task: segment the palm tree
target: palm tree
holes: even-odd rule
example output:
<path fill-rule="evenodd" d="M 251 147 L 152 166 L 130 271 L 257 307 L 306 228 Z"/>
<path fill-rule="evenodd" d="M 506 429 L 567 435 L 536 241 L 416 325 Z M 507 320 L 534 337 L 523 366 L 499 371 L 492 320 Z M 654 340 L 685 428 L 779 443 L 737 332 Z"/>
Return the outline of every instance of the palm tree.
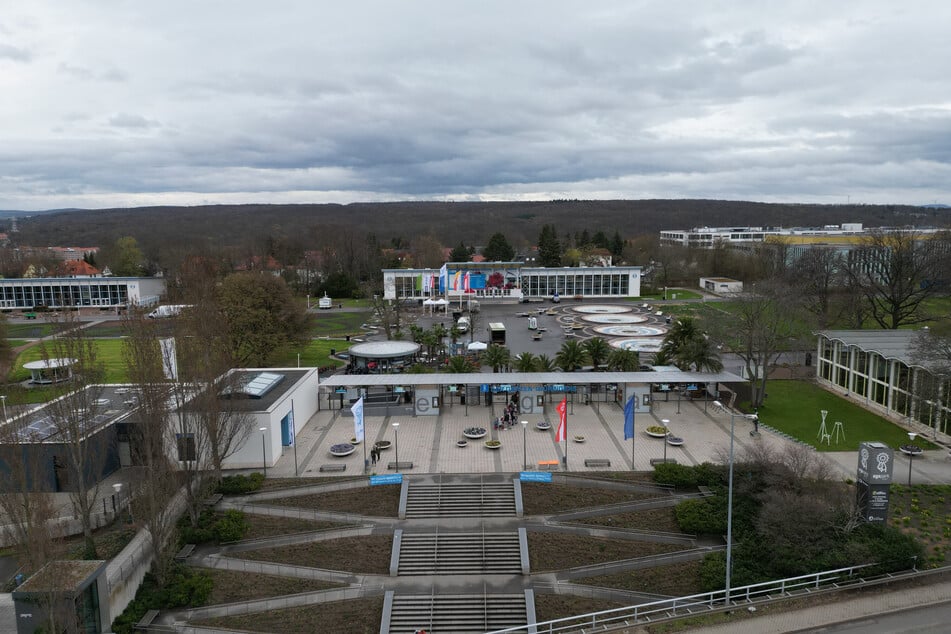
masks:
<path fill-rule="evenodd" d="M 570 340 L 563 343 L 555 358 L 555 364 L 564 371 L 569 372 L 573 371 L 582 367 L 587 358 L 585 351 L 581 344 L 578 341 Z"/>
<path fill-rule="evenodd" d="M 515 369 L 519 372 L 531 372 L 535 371 L 536 365 L 536 358 L 534 354 L 530 352 L 525 352 L 515 356 Z"/>
<path fill-rule="evenodd" d="M 484 355 L 484 362 L 492 368 L 495 373 L 500 372 L 502 368 L 506 367 L 510 361 L 510 352 L 506 347 L 493 344 L 489 346 Z"/>
<path fill-rule="evenodd" d="M 640 365 L 639 355 L 637 351 L 621 348 L 615 348 L 610 351 L 607 358 L 607 365 L 610 371 L 631 372 L 637 371 Z"/>
<path fill-rule="evenodd" d="M 703 335 L 699 335 L 684 345 L 678 355 L 678 367 L 686 369 L 694 369 L 701 372 L 719 372 L 724 368 L 718 352 L 710 339 Z"/>
<path fill-rule="evenodd" d="M 673 361 L 678 367 L 684 370 L 689 369 L 690 364 L 685 359 L 684 354 L 690 343 L 700 335 L 693 318 L 683 317 L 672 326 L 663 340 L 659 353 L 666 359 Z"/>
<path fill-rule="evenodd" d="M 442 323 L 435 323 L 430 330 L 432 333 L 436 343 L 436 352 L 441 355 L 444 353 L 445 348 L 444 339 L 448 335 L 448 331 Z"/>
<path fill-rule="evenodd" d="M 466 356 L 458 355 L 450 357 L 450 358 L 446 367 L 446 372 L 459 374 L 476 372 L 478 370 L 474 365 Z"/>
<path fill-rule="evenodd" d="M 595 337 L 584 341 L 583 346 L 584 350 L 590 359 L 595 371 L 597 371 L 602 361 L 606 359 L 611 350 L 610 347 L 604 339 L 600 337 Z"/>
<path fill-rule="evenodd" d="M 551 358 L 544 354 L 541 354 L 536 357 L 536 371 L 541 372 L 551 372 L 555 370 L 557 366 Z"/>

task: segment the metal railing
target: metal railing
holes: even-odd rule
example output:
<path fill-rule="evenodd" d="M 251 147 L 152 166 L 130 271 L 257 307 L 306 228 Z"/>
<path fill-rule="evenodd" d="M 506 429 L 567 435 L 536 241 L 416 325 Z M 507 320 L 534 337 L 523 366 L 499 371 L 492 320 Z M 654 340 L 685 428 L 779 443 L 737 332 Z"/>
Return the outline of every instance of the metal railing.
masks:
<path fill-rule="evenodd" d="M 631 606 L 492 631 L 487 634 L 548 633 L 576 631 L 590 631 L 594 628 L 604 629 L 612 625 L 633 624 L 678 616 L 683 616 L 726 606 L 726 590 L 716 591 L 650 602 Z M 731 605 L 792 593 L 798 590 L 803 592 L 853 579 L 858 571 L 874 567 L 879 564 L 866 564 L 744 586 L 731 589 L 729 597 Z"/>

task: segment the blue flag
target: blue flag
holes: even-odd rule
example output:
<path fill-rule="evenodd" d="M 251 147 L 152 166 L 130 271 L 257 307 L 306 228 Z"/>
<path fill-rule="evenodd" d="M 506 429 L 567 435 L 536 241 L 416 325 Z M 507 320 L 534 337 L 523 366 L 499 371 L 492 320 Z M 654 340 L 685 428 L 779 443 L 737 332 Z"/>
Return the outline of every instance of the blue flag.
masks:
<path fill-rule="evenodd" d="M 624 407 L 624 439 L 626 440 L 634 437 L 634 425 L 635 403 L 636 395 L 632 395 Z"/>

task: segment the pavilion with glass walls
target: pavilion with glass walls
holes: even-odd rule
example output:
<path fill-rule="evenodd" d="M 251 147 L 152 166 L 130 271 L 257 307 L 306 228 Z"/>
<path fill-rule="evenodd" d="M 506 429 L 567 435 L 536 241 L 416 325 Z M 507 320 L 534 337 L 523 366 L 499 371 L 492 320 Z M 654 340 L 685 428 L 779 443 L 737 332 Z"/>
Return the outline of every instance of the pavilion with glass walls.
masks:
<path fill-rule="evenodd" d="M 915 343 L 919 333 L 913 330 L 830 330 L 818 332 L 816 372 L 819 383 L 855 399 L 884 414 L 899 418 L 942 433 L 949 433 L 951 377 L 928 368 L 914 356 Z"/>

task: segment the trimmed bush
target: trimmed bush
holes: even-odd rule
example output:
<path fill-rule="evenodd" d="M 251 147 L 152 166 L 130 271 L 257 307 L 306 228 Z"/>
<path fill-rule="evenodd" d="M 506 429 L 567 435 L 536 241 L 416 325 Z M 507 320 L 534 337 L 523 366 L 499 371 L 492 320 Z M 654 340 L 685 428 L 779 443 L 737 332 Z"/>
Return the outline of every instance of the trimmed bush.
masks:
<path fill-rule="evenodd" d="M 683 532 L 695 534 L 725 534 L 727 526 L 725 510 L 709 499 L 694 499 L 681 502 L 675 508 L 675 514 L 678 525 Z"/>
<path fill-rule="evenodd" d="M 695 466 L 670 463 L 656 464 L 653 476 L 655 482 L 671 485 L 678 489 L 693 489 L 699 486 L 717 486 L 723 484 L 722 468 L 710 463 L 705 463 Z"/>
<path fill-rule="evenodd" d="M 239 541 L 248 530 L 248 525 L 243 512 L 235 510 L 226 511 L 222 516 L 211 510 L 206 510 L 200 515 L 197 527 L 191 526 L 186 515 L 179 522 L 180 544 L 199 544 L 208 542 L 217 543 Z"/>
<path fill-rule="evenodd" d="M 146 575 L 134 599 L 120 615 L 112 623 L 112 631 L 118 634 L 133 634 L 135 625 L 145 614 L 148 610 L 155 609 L 159 610 L 186 607 L 196 607 L 206 604 L 213 587 L 213 581 L 207 573 L 194 570 L 184 565 L 176 564 L 171 569 L 168 581 L 164 587 L 159 587 L 151 572 Z"/>
<path fill-rule="evenodd" d="M 256 472 L 248 475 L 241 474 L 232 476 L 226 476 L 222 478 L 217 487 L 217 492 L 226 495 L 241 495 L 251 493 L 260 489 L 264 481 L 264 475 Z"/>

